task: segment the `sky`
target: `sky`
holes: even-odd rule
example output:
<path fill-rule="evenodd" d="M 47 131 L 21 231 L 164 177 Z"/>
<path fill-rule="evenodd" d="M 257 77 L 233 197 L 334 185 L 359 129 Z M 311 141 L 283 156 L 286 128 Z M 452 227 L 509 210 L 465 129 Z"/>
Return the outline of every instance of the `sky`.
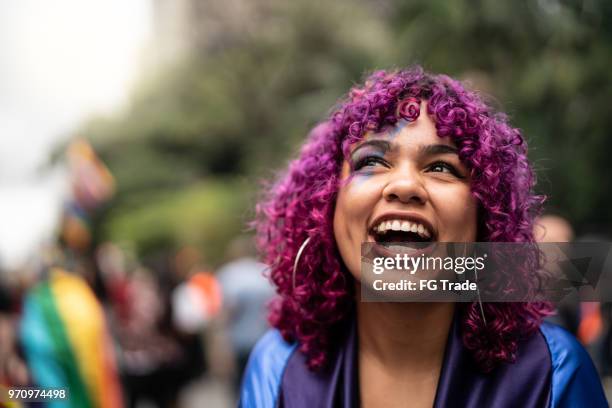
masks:
<path fill-rule="evenodd" d="M 108 114 L 120 110 L 125 104 L 137 75 L 151 28 L 150 0 L 2 0 L 0 4 L 0 266 L 16 267 L 37 249 L 39 244 L 52 235 L 68 188 L 62 168 L 52 169 L 46 167 L 51 150 L 60 142 L 74 135 L 70 132 L 90 114 Z"/>

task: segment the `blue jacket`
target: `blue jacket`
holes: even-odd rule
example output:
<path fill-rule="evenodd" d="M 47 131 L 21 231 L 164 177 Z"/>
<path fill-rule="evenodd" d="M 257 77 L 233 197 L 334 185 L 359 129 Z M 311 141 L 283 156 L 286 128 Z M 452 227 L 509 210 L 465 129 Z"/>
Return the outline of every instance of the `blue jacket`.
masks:
<path fill-rule="evenodd" d="M 455 323 L 449 335 L 435 400 L 434 407 L 602 407 L 608 406 L 599 378 L 588 354 L 572 335 L 563 329 L 550 323 L 543 323 L 539 331 L 520 344 L 515 363 L 501 364 L 485 375 L 475 365 L 469 351 L 465 349 L 461 340 L 460 325 Z M 359 407 L 359 402 L 356 333 L 354 325 L 349 329 L 344 343 L 334 355 L 328 369 L 322 372 L 313 373 L 307 369 L 305 357 L 297 350 L 296 345 L 285 342 L 278 331 L 270 330 L 258 343 L 252 353 L 244 375 L 239 406 L 245 408 L 288 407 L 292 408 L 321 407 Z"/>

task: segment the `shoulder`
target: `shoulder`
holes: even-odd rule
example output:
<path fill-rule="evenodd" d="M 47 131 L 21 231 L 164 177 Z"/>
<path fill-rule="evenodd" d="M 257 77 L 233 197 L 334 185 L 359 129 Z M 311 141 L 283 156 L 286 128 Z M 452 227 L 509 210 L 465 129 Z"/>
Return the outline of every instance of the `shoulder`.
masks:
<path fill-rule="evenodd" d="M 258 342 L 251 353 L 243 378 L 242 383 L 239 406 L 244 408 L 257 407 L 275 407 L 281 385 L 282 377 L 284 370 L 289 358 L 296 348 L 296 344 L 290 344 L 285 341 L 278 330 L 273 329 L 268 331 Z"/>
<path fill-rule="evenodd" d="M 556 407 L 584 406 L 601 407 L 608 406 L 602 387 L 601 382 L 589 355 L 573 336 L 564 329 L 551 323 L 546 322 L 541 325 L 540 330 L 547 344 L 550 354 L 552 366 L 552 383 L 551 406 Z"/>

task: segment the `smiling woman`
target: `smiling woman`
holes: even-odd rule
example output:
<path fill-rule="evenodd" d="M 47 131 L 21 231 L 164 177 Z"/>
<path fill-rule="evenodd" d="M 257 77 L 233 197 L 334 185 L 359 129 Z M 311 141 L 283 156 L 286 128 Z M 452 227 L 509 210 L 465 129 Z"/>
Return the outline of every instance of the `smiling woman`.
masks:
<path fill-rule="evenodd" d="M 247 407 L 448 406 L 530 407 L 575 405 L 606 406 L 601 386 L 588 356 L 569 334 L 541 321 L 550 311 L 548 303 L 487 303 L 483 304 L 425 303 L 368 303 L 359 299 L 362 242 L 418 241 L 457 242 L 533 242 L 532 224 L 542 199 L 532 193 L 534 179 L 526 155 L 526 145 L 519 131 L 510 126 L 505 115 L 493 111 L 478 95 L 447 76 L 428 74 L 418 67 L 407 70 L 374 72 L 362 86 L 354 87 L 327 119 L 313 130 L 300 155 L 258 206 L 257 227 L 260 247 L 279 295 L 269 317 L 274 327 L 258 344 L 252 354 L 243 382 L 241 405 Z M 526 268 L 514 271 L 512 278 L 531 282 L 536 259 L 525 259 Z"/>
<path fill-rule="evenodd" d="M 477 220 L 477 202 L 470 192 L 470 175 L 465 165 L 460 161 L 454 141 L 448 137 L 442 138 L 437 135 L 434 121 L 427 115 L 421 115 L 412 122 L 401 120 L 390 130 L 380 133 L 369 133 L 364 136 L 364 140 L 353 147 L 351 154 L 342 166 L 341 179 L 344 183 L 338 194 L 333 224 L 336 243 L 346 266 L 351 273 L 358 278 L 361 264 L 361 243 L 365 242 L 394 240 L 401 241 L 430 240 L 442 242 L 471 242 L 476 240 Z M 373 231 L 385 220 L 391 220 L 400 231 L 378 234 Z M 401 222 L 417 224 L 417 232 L 401 231 Z M 426 104 L 422 102 L 421 110 L 426 110 Z M 424 237 L 418 235 L 419 225 Z"/>

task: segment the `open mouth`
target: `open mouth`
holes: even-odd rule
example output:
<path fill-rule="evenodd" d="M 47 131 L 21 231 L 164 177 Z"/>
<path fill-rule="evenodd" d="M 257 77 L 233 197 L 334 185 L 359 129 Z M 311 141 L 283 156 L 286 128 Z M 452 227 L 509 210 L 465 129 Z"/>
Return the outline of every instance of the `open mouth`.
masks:
<path fill-rule="evenodd" d="M 375 222 L 369 231 L 369 241 L 377 245 L 365 246 L 369 252 L 371 257 L 391 257 L 407 255 L 411 257 L 415 257 L 423 255 L 428 256 L 436 250 L 436 235 L 433 229 L 428 223 L 413 219 L 384 217 L 384 219 Z"/>
<path fill-rule="evenodd" d="M 370 235 L 376 243 L 385 245 L 402 244 L 427 244 L 435 241 L 433 232 L 428 227 L 421 223 L 412 221 L 395 219 L 397 220 L 384 220 L 375 225 L 370 231 Z M 416 245 L 422 247 L 428 245 Z"/>

